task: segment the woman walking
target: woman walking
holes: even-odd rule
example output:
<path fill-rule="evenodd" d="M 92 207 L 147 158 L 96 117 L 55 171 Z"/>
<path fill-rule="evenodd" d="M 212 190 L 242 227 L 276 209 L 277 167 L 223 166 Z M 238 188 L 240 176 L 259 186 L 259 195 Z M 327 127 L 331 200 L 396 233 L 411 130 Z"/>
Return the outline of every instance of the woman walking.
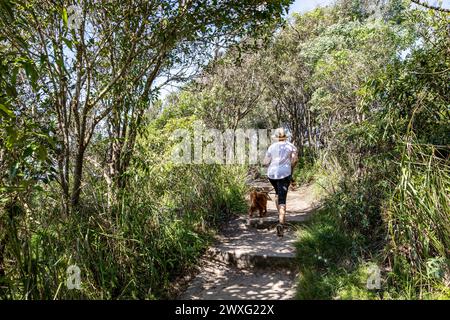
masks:
<path fill-rule="evenodd" d="M 297 149 L 293 144 L 287 141 L 287 137 L 284 128 L 276 129 L 273 137 L 276 141 L 267 150 L 264 163 L 268 166 L 267 175 L 271 184 L 275 188 L 276 197 L 275 201 L 279 217 L 279 222 L 276 228 L 278 236 L 283 236 L 283 231 L 285 222 L 286 208 L 286 199 L 288 190 L 292 177 L 293 169 L 298 161 Z"/>

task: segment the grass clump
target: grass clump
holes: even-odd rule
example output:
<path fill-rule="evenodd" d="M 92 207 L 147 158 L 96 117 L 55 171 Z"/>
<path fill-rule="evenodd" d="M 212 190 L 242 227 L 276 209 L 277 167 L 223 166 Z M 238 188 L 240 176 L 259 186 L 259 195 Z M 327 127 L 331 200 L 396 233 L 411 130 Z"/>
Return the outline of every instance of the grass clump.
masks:
<path fill-rule="evenodd" d="M 302 300 L 319 299 L 359 299 L 376 298 L 376 293 L 366 290 L 368 267 L 359 263 L 354 262 L 361 248 L 358 238 L 345 233 L 337 218 L 329 208 L 324 208 L 317 212 L 309 222 L 298 231 L 297 257 L 301 275 L 299 281 L 297 291 L 297 298 Z"/>

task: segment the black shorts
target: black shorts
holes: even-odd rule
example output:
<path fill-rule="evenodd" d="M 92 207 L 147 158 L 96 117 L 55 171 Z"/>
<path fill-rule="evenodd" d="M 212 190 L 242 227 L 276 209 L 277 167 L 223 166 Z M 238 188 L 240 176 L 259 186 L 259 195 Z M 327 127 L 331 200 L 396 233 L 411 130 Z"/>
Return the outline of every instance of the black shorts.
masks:
<path fill-rule="evenodd" d="M 270 182 L 274 188 L 276 193 L 278 197 L 278 204 L 281 205 L 286 205 L 286 199 L 288 190 L 291 180 L 291 175 L 288 175 L 290 176 L 280 179 L 269 179 Z"/>

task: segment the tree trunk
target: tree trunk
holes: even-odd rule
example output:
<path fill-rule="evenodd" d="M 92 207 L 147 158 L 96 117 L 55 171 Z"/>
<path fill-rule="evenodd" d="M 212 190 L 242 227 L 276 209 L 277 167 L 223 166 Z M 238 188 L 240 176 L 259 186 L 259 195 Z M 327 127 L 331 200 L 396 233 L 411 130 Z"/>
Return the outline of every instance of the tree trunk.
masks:
<path fill-rule="evenodd" d="M 84 155 L 85 151 L 85 145 L 80 141 L 75 159 L 74 168 L 73 180 L 73 184 L 71 196 L 71 202 L 72 210 L 77 211 L 79 208 L 80 201 L 81 187 L 83 168 Z"/>

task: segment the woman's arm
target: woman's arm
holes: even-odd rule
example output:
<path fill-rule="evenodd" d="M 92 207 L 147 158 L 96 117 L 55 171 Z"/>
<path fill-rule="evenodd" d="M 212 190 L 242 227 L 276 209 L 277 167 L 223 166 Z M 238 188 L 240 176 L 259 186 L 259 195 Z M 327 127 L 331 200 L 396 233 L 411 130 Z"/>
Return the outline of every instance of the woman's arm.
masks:
<path fill-rule="evenodd" d="M 268 167 L 270 164 L 272 159 L 271 148 L 269 147 L 266 152 L 265 155 L 263 162 L 263 166 L 266 167 Z"/>
<path fill-rule="evenodd" d="M 293 151 L 295 152 L 292 152 L 291 157 L 291 170 L 293 174 L 293 172 L 295 167 L 298 161 L 298 156 L 297 151 Z"/>

